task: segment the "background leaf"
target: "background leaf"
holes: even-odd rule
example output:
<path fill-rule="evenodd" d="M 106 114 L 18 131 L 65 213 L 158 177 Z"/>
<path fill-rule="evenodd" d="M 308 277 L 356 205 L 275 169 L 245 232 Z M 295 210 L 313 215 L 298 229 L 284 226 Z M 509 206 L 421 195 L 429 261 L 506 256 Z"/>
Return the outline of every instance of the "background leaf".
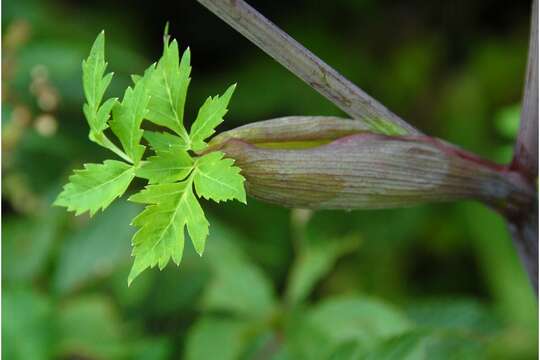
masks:
<path fill-rule="evenodd" d="M 242 352 L 249 338 L 250 326 L 242 321 L 226 319 L 212 318 L 202 318 L 194 327 L 187 342 L 185 358 L 191 360 L 200 360 L 212 358 L 219 358 L 225 360 L 229 360 L 238 359 Z M 207 345 L 212 343 L 212 347 Z"/>
<path fill-rule="evenodd" d="M 342 238 L 330 239 L 309 239 L 300 250 L 300 254 L 296 257 L 296 262 L 293 264 L 286 294 L 286 298 L 290 303 L 295 304 L 304 301 L 318 281 L 330 271 L 338 259 L 348 253 L 350 253 L 358 248 L 360 242 L 357 235 L 353 234 Z"/>
<path fill-rule="evenodd" d="M 31 219 L 17 218 L 8 218 L 4 219 L 2 230 L 3 244 L 2 260 L 3 280 L 11 284 L 15 284 L 30 283 L 34 280 L 46 270 L 46 266 L 54 246 L 54 242 L 58 234 L 61 225 L 67 216 L 63 210 L 56 209 L 47 213 Z"/>
<path fill-rule="evenodd" d="M 124 202 L 119 202 L 112 205 L 106 213 L 97 215 L 87 226 L 81 229 L 77 228 L 68 234 L 58 254 L 57 267 L 53 279 L 53 284 L 55 291 L 61 294 L 72 292 L 87 284 L 106 277 L 130 261 L 130 239 L 136 229 L 128 226 L 119 226 L 119 224 L 129 223 L 132 218 L 140 211 L 140 206 Z"/>
<path fill-rule="evenodd" d="M 88 297 L 88 298 L 70 301 L 65 304 L 59 317 L 58 321 L 60 341 L 57 351 L 65 356 L 72 356 L 76 354 L 92 357 L 101 358 L 117 358 L 126 356 L 129 352 L 129 348 L 123 340 L 122 327 L 111 303 L 104 298 L 100 297 Z"/>
<path fill-rule="evenodd" d="M 211 245 L 209 250 L 205 256 L 211 269 L 212 277 L 202 297 L 202 307 L 209 311 L 225 311 L 242 316 L 258 318 L 268 316 L 273 310 L 277 303 L 272 285 L 266 274 L 244 255 L 230 239 L 237 239 L 238 235 L 225 230 L 214 221 L 209 238 Z"/>
<path fill-rule="evenodd" d="M 2 351 L 3 358 L 18 359 L 49 359 L 52 355 L 52 340 L 54 336 L 54 317 L 50 301 L 45 297 L 35 292 L 21 289 L 18 289 L 7 292 L 3 291 L 2 311 L 3 315 L 2 327 L 2 331 L 5 341 Z"/>

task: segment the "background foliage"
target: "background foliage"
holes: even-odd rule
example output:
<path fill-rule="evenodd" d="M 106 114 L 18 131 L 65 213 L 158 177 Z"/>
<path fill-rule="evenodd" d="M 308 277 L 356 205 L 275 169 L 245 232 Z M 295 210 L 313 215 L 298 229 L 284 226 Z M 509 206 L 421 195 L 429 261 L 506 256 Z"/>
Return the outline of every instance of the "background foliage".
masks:
<path fill-rule="evenodd" d="M 248 205 L 204 203 L 210 212 L 211 231 L 205 255 L 200 259 L 188 244 L 181 267 L 147 272 L 128 290 L 125 280 L 129 271 L 130 239 L 134 230 L 128 223 L 141 209 L 123 199 L 93 218 L 76 217 L 50 205 L 72 168 L 105 159 L 105 152 L 90 143 L 82 113 L 81 63 L 98 31 L 107 29 L 109 68 L 118 75 L 109 96 L 119 96 L 131 73 L 141 73 L 145 64 L 159 58 L 163 25 L 169 19 L 173 36 L 192 50 L 193 80 L 185 123 L 192 123 L 196 109 L 208 94 L 235 81 L 239 84 L 222 129 L 282 115 L 342 115 L 340 111 L 195 2 L 130 2 L 38 0 L 11 1 L 3 3 L 2 194 L 2 308 L 3 354 L 6 359 L 170 359 L 237 359 L 410 359 L 485 358 L 530 359 L 537 358 L 538 316 L 536 301 L 519 264 L 501 217 L 477 203 L 431 205 L 386 211 L 316 212 L 283 209 L 248 199 Z M 252 1 L 260 10 L 377 99 L 421 129 L 500 162 L 509 161 L 517 126 L 526 58 L 529 2 L 484 1 L 410 2 L 339 0 L 317 3 L 302 1 L 274 2 Z"/>

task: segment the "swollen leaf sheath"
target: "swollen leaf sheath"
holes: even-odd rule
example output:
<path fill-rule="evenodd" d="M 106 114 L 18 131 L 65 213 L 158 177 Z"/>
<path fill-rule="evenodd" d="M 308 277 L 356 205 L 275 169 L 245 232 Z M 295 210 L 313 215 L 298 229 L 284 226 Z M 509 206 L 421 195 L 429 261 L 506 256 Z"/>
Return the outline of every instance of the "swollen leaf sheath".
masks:
<path fill-rule="evenodd" d="M 222 144 L 231 139 L 236 139 L 259 146 L 266 146 L 266 144 L 272 144 L 278 148 L 282 148 L 292 143 L 298 144 L 303 143 L 307 145 L 321 145 L 335 140 L 338 138 L 349 135 L 369 132 L 369 128 L 361 121 L 331 116 L 289 116 L 260 121 L 244 125 L 228 131 L 220 133 L 211 139 L 208 144 L 210 149 L 218 149 Z"/>
<path fill-rule="evenodd" d="M 371 209 L 410 206 L 421 203 L 474 199 L 486 202 L 496 207 L 517 208 L 529 202 L 530 194 L 523 193 L 509 176 L 504 176 L 502 167 L 482 160 L 442 141 L 424 136 L 386 136 L 363 132 L 343 137 L 338 137 L 329 143 L 305 148 L 288 148 L 285 141 L 282 148 L 259 146 L 266 143 L 253 123 L 245 139 L 238 135 L 242 130 L 230 130 L 231 135 L 221 134 L 223 142 L 214 144 L 229 157 L 236 160 L 235 164 L 242 169 L 248 193 L 256 198 L 283 206 L 318 209 Z M 268 138 L 274 141 L 276 137 L 267 134 Z M 268 128 L 268 122 L 262 126 Z"/>

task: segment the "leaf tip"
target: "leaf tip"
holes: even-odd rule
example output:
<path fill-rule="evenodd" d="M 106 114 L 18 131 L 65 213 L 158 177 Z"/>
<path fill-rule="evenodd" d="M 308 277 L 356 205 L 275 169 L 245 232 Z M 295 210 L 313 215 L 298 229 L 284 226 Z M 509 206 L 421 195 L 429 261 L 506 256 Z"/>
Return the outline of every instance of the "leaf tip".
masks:
<path fill-rule="evenodd" d="M 169 35 L 169 30 L 170 22 L 168 21 L 166 21 L 164 29 L 163 37 L 164 35 L 164 37 Z"/>

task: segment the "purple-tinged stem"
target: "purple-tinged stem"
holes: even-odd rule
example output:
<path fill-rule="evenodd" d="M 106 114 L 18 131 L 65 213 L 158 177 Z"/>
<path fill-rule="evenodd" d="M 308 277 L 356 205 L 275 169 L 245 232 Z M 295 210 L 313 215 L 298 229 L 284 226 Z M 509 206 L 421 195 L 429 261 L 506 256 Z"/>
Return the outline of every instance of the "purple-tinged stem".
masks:
<path fill-rule="evenodd" d="M 515 154 L 510 168 L 523 175 L 536 190 L 537 197 L 538 165 L 538 120 L 539 112 L 538 105 L 539 88 L 538 76 L 538 1 L 534 0 L 532 6 L 532 14 L 528 58 L 521 114 L 521 119 L 519 132 L 515 147 Z M 512 216 L 506 216 L 511 234 L 523 264 L 529 276 L 530 280 L 538 296 L 538 257 L 539 253 L 538 242 L 538 213 L 537 200 L 536 206 L 531 210 L 524 209 L 523 213 Z"/>

